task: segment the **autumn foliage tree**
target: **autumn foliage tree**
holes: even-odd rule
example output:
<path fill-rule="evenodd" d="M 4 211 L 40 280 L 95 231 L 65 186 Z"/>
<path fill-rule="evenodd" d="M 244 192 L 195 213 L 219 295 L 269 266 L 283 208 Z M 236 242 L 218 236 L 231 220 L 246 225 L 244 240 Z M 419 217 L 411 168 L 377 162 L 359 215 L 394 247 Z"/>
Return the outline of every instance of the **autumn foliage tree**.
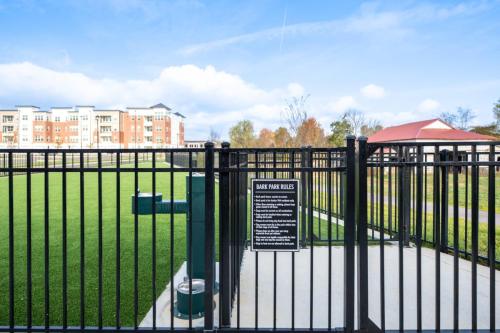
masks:
<path fill-rule="evenodd" d="M 295 144 L 298 146 L 306 146 L 321 147 L 326 145 L 327 141 L 325 136 L 324 131 L 321 126 L 318 122 L 314 117 L 310 117 L 305 120 L 297 129 L 297 135 L 295 139 Z"/>
<path fill-rule="evenodd" d="M 290 147 L 293 145 L 293 141 L 292 137 L 289 132 L 285 127 L 279 127 L 279 128 L 275 130 L 274 135 L 275 146 L 283 148 Z"/>
<path fill-rule="evenodd" d="M 264 148 L 270 148 L 275 147 L 275 135 L 273 131 L 269 129 L 265 128 L 263 128 L 259 133 L 259 135 L 256 141 L 256 143 L 257 147 Z"/>

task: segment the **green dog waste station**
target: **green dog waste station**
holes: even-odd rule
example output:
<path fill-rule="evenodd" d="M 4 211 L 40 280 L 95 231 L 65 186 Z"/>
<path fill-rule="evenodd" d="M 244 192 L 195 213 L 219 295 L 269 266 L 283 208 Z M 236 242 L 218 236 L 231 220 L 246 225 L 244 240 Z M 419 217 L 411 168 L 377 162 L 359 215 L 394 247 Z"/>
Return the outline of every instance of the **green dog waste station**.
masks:
<path fill-rule="evenodd" d="M 183 282 L 179 283 L 176 289 L 177 298 L 176 309 L 180 317 L 189 316 L 189 283 L 192 278 L 192 300 L 191 307 L 193 316 L 203 316 L 204 312 L 205 276 L 205 264 L 204 260 L 205 256 L 205 176 L 200 174 L 193 174 L 191 180 L 191 186 L 192 194 L 189 193 L 189 176 L 186 176 L 186 200 L 175 200 L 172 202 L 168 200 L 163 200 L 162 193 L 156 193 L 154 197 L 151 193 L 138 193 L 137 199 L 132 195 L 132 213 L 139 215 L 153 215 L 153 204 L 155 205 L 155 214 L 178 214 L 182 213 L 187 214 L 186 242 L 187 271 L 187 275 Z M 192 227 L 192 252 L 189 257 L 189 239 L 190 227 Z M 191 217 L 188 201 L 191 196 Z M 135 206 L 137 200 L 137 210 Z M 191 220 L 191 224 L 187 222 Z"/>

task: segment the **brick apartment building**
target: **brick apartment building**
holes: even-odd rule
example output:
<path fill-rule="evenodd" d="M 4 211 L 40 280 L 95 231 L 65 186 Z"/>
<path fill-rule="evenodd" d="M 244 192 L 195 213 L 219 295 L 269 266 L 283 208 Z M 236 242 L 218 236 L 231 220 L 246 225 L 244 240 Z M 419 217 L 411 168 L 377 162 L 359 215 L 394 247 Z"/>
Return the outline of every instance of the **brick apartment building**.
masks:
<path fill-rule="evenodd" d="M 93 106 L 53 107 L 46 111 L 34 106 L 18 106 L 13 109 L 0 109 L 0 148 L 162 148 L 175 148 L 184 146 L 184 116 L 160 103 L 150 107 L 128 107 L 124 110 L 97 109 Z"/>

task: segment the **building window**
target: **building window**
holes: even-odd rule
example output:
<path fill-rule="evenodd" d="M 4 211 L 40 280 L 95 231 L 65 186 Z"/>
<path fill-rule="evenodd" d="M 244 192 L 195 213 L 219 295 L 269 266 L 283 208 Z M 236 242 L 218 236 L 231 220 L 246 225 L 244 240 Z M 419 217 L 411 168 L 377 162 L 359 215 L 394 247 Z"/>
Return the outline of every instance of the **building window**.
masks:
<path fill-rule="evenodd" d="M 23 115 L 22 118 L 22 120 L 27 121 L 28 119 L 28 115 Z"/>
<path fill-rule="evenodd" d="M 153 121 L 153 117 L 151 116 L 145 116 L 145 121 L 148 122 L 152 122 Z"/>
<path fill-rule="evenodd" d="M 100 128 L 100 132 L 102 133 L 111 132 L 112 128 L 111 126 L 103 126 Z"/>
<path fill-rule="evenodd" d="M 58 116 L 55 117 L 55 122 L 60 122 L 60 117 Z"/>
<path fill-rule="evenodd" d="M 12 126 L 3 126 L 3 133 L 10 133 L 14 131 L 14 127 Z"/>
<path fill-rule="evenodd" d="M 162 127 L 158 126 L 157 125 L 157 129 L 156 127 L 157 132 L 161 132 L 162 131 Z"/>
<path fill-rule="evenodd" d="M 4 115 L 2 118 L 2 120 L 4 123 L 7 122 L 13 122 L 14 120 L 14 116 L 8 115 Z"/>
<path fill-rule="evenodd" d="M 42 115 L 35 115 L 35 121 L 44 121 L 44 116 Z"/>
<path fill-rule="evenodd" d="M 158 142 L 156 143 L 162 143 L 162 139 L 163 138 L 157 137 L 156 141 Z"/>

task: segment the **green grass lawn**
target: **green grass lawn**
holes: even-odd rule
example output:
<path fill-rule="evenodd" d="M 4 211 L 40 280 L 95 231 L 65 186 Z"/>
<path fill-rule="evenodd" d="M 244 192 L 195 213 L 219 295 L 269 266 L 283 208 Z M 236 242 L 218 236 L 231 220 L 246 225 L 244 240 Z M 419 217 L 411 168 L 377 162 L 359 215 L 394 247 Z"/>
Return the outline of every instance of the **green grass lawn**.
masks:
<path fill-rule="evenodd" d="M 471 170 L 466 178 L 465 172 L 458 174 L 458 181 L 459 207 L 465 207 L 466 203 L 470 208 L 472 195 L 471 186 L 472 183 Z M 488 176 L 482 173 L 478 178 L 478 184 L 479 188 L 478 195 L 479 201 L 478 199 L 479 210 L 488 211 Z M 428 167 L 428 171 L 423 176 L 423 196 L 426 198 L 427 202 L 432 202 L 434 186 L 432 169 Z M 495 206 L 500 207 L 500 177 L 496 174 L 494 185 L 495 183 Z M 453 206 L 453 173 L 449 173 L 448 176 L 449 185 L 448 189 L 449 199 L 449 204 Z M 397 173 L 393 168 L 392 173 L 392 194 L 396 193 L 397 189 Z M 373 179 L 373 191 L 378 194 L 379 182 L 378 174 L 374 172 Z M 386 196 L 388 195 L 389 185 L 387 169 L 384 177 L 384 192 Z M 367 181 L 367 187 L 368 193 L 372 191 L 370 175 Z M 417 179 L 412 175 L 412 192 L 415 187 L 413 183 Z M 467 197 L 466 194 L 466 188 L 467 190 Z"/>
<path fill-rule="evenodd" d="M 134 325 L 134 217 L 131 213 L 131 196 L 134 192 L 134 173 L 122 173 L 120 193 L 121 210 L 120 227 L 121 265 L 120 296 L 121 326 L 130 326 Z M 85 243 L 85 321 L 87 325 L 96 326 L 98 321 L 98 210 L 97 173 L 85 173 Z M 115 325 L 116 226 L 116 173 L 103 173 L 103 324 L 111 326 Z M 68 325 L 79 325 L 80 321 L 80 196 L 79 173 L 67 173 L 67 223 Z M 62 173 L 52 173 L 49 178 L 49 205 L 50 217 L 49 221 L 50 267 L 49 275 L 50 297 L 50 325 L 62 325 L 62 277 Z M 14 208 L 15 321 L 17 325 L 26 324 L 27 264 L 26 176 L 14 176 L 15 201 Z M 44 325 L 44 174 L 32 174 L 32 251 L 33 325 Z M 140 215 L 138 231 L 138 309 L 140 321 L 152 304 L 152 217 Z M 8 179 L 4 177 L 0 179 L 0 266 L 0 325 L 8 325 L 9 308 L 8 297 Z M 170 278 L 170 224 L 170 215 L 158 215 L 156 229 L 156 290 L 157 296 L 163 291 Z M 174 273 L 186 258 L 186 216 L 178 213 L 174 218 Z M 162 192 L 165 198 L 170 198 L 170 173 L 157 173 L 157 192 Z M 185 199 L 185 173 L 174 173 L 174 199 Z M 139 176 L 139 187 L 143 192 L 151 191 L 152 173 L 144 173 Z"/>
<path fill-rule="evenodd" d="M 460 250 L 464 250 L 471 251 L 472 241 L 472 225 L 470 220 L 468 221 L 466 229 L 465 219 L 459 217 L 458 222 L 458 227 L 459 239 L 458 246 Z M 478 245 L 479 255 L 487 257 L 488 253 L 488 227 L 487 223 L 478 223 Z M 422 219 L 422 239 L 429 242 L 433 242 L 434 228 L 433 216 L 432 213 L 423 214 Z M 454 232 L 453 217 L 449 217 L 448 222 L 448 242 L 449 246 L 453 247 Z M 500 258 L 500 227 L 496 226 L 495 231 L 495 255 L 496 259 Z M 380 225 L 379 216 L 379 208 L 377 203 L 373 205 L 374 211 L 373 224 L 377 229 Z M 410 212 L 411 216 L 410 221 L 411 235 L 416 235 L 416 222 L 414 218 L 415 211 L 411 208 Z M 396 212 L 393 207 L 392 225 L 391 229 L 393 234 L 397 232 L 398 228 Z M 388 205 L 384 204 L 384 228 L 388 230 Z M 369 201 L 368 203 L 368 225 L 370 228 L 372 219 L 370 213 L 371 206 Z M 371 236 L 371 229 L 368 230 L 368 235 Z M 466 241 L 466 234 L 467 236 L 467 244 Z M 388 233 L 386 230 L 386 237 Z"/>

